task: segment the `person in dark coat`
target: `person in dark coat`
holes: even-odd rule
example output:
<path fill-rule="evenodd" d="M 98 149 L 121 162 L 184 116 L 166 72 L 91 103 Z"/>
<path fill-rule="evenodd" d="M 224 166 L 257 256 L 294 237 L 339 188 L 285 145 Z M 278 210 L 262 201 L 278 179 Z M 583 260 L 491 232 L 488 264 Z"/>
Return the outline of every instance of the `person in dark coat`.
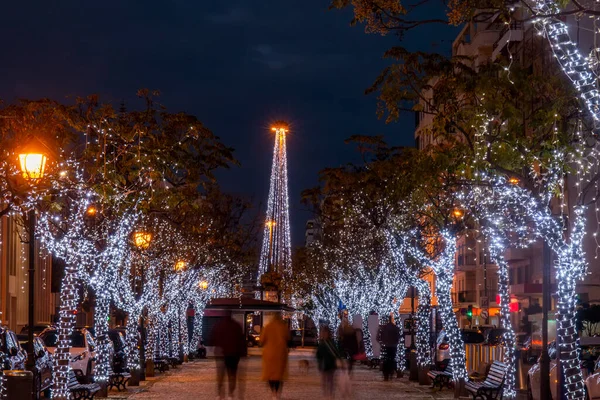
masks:
<path fill-rule="evenodd" d="M 328 326 L 323 326 L 320 331 L 320 339 L 316 355 L 318 363 L 318 368 L 321 373 L 323 393 L 326 399 L 334 399 L 335 374 L 337 367 L 337 362 L 340 357 L 337 351 L 336 346 L 332 338 L 331 331 Z"/>
<path fill-rule="evenodd" d="M 359 351 L 359 344 L 357 335 L 355 329 L 351 326 L 347 320 L 346 320 L 341 323 L 339 334 L 339 339 L 341 347 L 343 354 L 347 361 L 348 370 L 351 371 L 355 358 Z"/>
<path fill-rule="evenodd" d="M 224 399 L 224 389 L 223 391 L 225 373 L 227 373 L 228 379 L 228 394 L 229 398 L 233 398 L 233 394 L 236 388 L 238 367 L 241 357 L 244 353 L 246 344 L 244 338 L 243 330 L 241 325 L 232 319 L 230 314 L 221 319 L 215 326 L 212 332 L 212 342 L 215 347 L 215 353 L 217 365 L 217 389 L 219 398 Z"/>
<path fill-rule="evenodd" d="M 396 369 L 396 358 L 397 348 L 400 338 L 400 330 L 389 318 L 386 324 L 380 328 L 378 335 L 380 344 L 383 352 L 384 353 L 382 371 L 383 369 L 384 380 L 388 381 Z"/>

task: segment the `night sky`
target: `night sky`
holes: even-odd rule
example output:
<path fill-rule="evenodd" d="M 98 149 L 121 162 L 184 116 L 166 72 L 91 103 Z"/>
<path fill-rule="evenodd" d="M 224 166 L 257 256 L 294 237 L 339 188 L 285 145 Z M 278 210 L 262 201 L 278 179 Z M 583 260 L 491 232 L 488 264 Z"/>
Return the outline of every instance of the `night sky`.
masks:
<path fill-rule="evenodd" d="M 18 98 L 34 99 L 44 97 L 69 102 L 75 97 L 98 93 L 102 101 L 118 103 L 123 99 L 129 108 L 140 106 L 135 97 L 138 88 L 160 89 L 159 101 L 170 110 L 194 114 L 226 144 L 233 147 L 241 166 L 219 174 L 223 190 L 248 196 L 264 208 L 267 195 L 273 142 L 269 124 L 279 118 L 291 123 L 288 145 L 292 239 L 296 246 L 303 242 L 305 221 L 312 216 L 300 205 L 300 191 L 318 184 L 318 171 L 358 160 L 352 147 L 342 141 L 353 134 L 382 134 L 393 145 L 413 145 L 414 117 L 407 114 L 394 124 L 387 125 L 376 118 L 376 98 L 363 94 L 385 65 L 382 55 L 385 49 L 396 43 L 397 38 L 365 34 L 363 27 L 349 27 L 350 11 L 328 11 L 328 0 L 284 1 L 264 0 L 228 1 L 154 0 L 138 1 L 122 0 L 100 1 L 60 1 L 4 2 L 0 16 L 0 98 L 9 103 Z M 440 51 L 450 47 L 451 41 L 442 42 L 442 28 L 406 35 L 404 45 L 410 49 L 433 50 Z"/>

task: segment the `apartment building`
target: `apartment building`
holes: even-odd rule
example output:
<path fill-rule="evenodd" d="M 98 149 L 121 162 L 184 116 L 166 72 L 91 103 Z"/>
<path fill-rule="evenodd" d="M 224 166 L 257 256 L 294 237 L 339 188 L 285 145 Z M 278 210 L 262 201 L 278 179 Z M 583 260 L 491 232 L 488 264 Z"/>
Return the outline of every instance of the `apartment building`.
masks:
<path fill-rule="evenodd" d="M 18 216 L 3 216 L 0 220 L 0 318 L 1 324 L 18 333 L 20 329 L 28 324 L 29 311 L 28 271 L 29 264 L 28 255 L 28 236 Z M 34 318 L 35 324 L 50 324 L 58 306 L 58 291 L 60 291 L 60 284 L 53 280 L 53 274 L 51 258 L 40 246 L 39 240 L 36 241 L 34 312 Z"/>
<path fill-rule="evenodd" d="M 532 74 L 554 74 L 561 73 L 547 40 L 539 35 L 532 23 L 511 22 L 507 23 L 495 19 L 484 23 L 470 23 L 465 25 L 452 45 L 452 55 L 457 56 L 469 56 L 474 68 L 487 63 L 492 63 L 502 59 L 529 68 Z M 499 309 L 497 287 L 497 267 L 489 261 L 485 239 L 476 235 L 474 230 L 457 239 L 456 272 L 452 296 L 461 327 L 486 324 L 499 325 Z M 543 244 L 539 242 L 526 249 L 509 248 L 505 255 L 509 264 L 512 322 L 518 330 L 528 309 L 535 310 L 541 303 L 542 294 Z M 588 210 L 589 214 L 585 249 L 588 256 L 589 277 L 577 286 L 581 302 L 600 303 L 600 264 L 597 237 L 593 232 L 598 232 L 600 219 L 597 205 L 592 204 Z M 428 114 L 428 102 L 421 101 L 422 111 L 416 113 L 415 141 L 418 149 L 424 149 L 437 141 L 428 130 L 434 117 Z M 580 49 L 591 48 L 591 35 L 580 35 L 576 30 L 590 30 L 585 21 L 568 21 L 572 35 L 580 40 Z M 567 202 L 573 198 L 576 187 L 567 181 Z M 435 78 L 431 82 L 432 89 L 423 93 L 425 99 L 432 99 L 436 84 Z M 470 305 L 473 309 L 473 318 L 470 324 L 465 312 Z M 524 11 L 517 9 L 514 16 L 521 16 Z M 488 318 L 484 318 L 483 310 L 487 310 Z M 554 283 L 552 293 L 556 292 Z"/>

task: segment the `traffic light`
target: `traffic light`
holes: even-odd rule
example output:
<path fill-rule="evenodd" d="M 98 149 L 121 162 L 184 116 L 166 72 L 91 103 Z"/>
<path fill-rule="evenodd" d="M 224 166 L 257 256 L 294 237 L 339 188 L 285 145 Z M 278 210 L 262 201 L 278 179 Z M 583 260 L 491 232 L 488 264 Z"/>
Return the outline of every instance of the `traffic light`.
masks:
<path fill-rule="evenodd" d="M 468 320 L 471 321 L 472 321 L 473 313 L 473 309 L 472 305 L 469 305 L 467 311 L 466 315 Z"/>

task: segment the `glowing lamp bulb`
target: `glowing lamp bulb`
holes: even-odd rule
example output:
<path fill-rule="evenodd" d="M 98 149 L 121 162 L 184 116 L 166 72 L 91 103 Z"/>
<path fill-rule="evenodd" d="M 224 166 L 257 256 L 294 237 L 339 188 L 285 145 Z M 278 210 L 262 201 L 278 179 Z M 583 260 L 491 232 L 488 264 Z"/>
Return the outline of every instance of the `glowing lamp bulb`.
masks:
<path fill-rule="evenodd" d="M 518 184 L 520 181 L 519 179 L 515 177 L 511 177 L 509 180 L 509 184 L 510 183 L 514 185 Z"/>
<path fill-rule="evenodd" d="M 462 210 L 458 209 L 454 209 L 456 210 L 453 210 L 453 214 L 456 218 L 460 218 L 463 217 L 464 214 Z"/>
<path fill-rule="evenodd" d="M 43 177 L 47 158 L 44 154 L 40 153 L 27 153 L 23 154 L 19 154 L 20 169 L 24 178 L 30 180 L 38 180 Z"/>
<path fill-rule="evenodd" d="M 149 247 L 151 239 L 152 239 L 152 234 L 147 232 L 135 232 L 133 235 L 133 241 L 136 247 L 140 248 L 141 249 L 146 249 Z"/>
<path fill-rule="evenodd" d="M 181 261 L 180 259 L 175 265 L 175 271 L 182 271 L 186 268 L 187 264 L 185 261 Z"/>
<path fill-rule="evenodd" d="M 91 206 L 87 209 L 86 213 L 90 216 L 95 216 L 97 213 L 97 209 L 93 206 Z"/>
<path fill-rule="evenodd" d="M 208 282 L 204 280 L 204 281 L 199 282 L 199 287 L 203 290 L 207 290 L 208 288 Z"/>

